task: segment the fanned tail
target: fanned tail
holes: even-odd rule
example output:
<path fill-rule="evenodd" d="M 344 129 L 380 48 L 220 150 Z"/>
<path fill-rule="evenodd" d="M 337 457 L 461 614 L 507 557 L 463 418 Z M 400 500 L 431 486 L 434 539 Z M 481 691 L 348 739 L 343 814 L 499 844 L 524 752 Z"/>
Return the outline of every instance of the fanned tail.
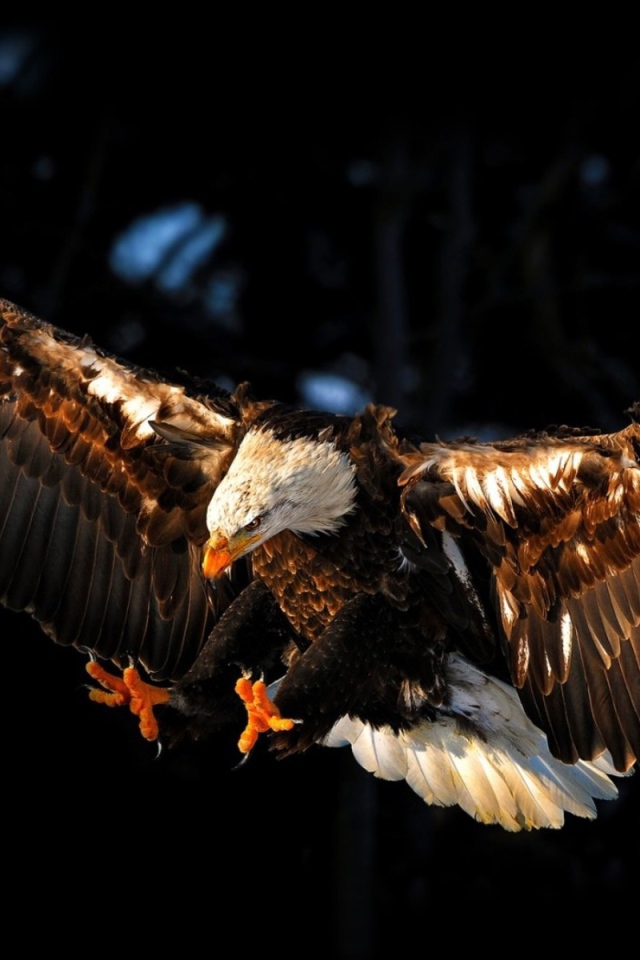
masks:
<path fill-rule="evenodd" d="M 351 745 L 355 758 L 368 771 L 385 780 L 404 780 L 427 803 L 443 806 L 458 805 L 470 815 L 483 823 L 495 823 L 510 831 L 562 827 L 566 812 L 590 819 L 597 817 L 596 800 L 614 799 L 619 793 L 609 774 L 619 775 L 605 753 L 598 760 L 567 765 L 552 757 L 545 735 L 528 720 L 514 689 L 490 677 L 455 655 L 448 663 L 451 701 L 446 712 L 436 721 L 422 721 L 410 730 L 396 734 L 389 726 L 376 729 L 356 718 L 342 717 L 322 743 L 328 746 Z"/>

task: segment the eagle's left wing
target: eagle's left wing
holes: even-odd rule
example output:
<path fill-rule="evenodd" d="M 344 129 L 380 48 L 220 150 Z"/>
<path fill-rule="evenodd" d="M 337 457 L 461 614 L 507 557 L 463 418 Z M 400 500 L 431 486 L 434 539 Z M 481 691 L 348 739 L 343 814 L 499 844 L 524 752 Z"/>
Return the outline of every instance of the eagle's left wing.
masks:
<path fill-rule="evenodd" d="M 491 592 L 512 679 L 531 718 L 546 731 L 553 754 L 568 763 L 595 758 L 608 749 L 618 770 L 627 771 L 640 754 L 640 404 L 630 410 L 634 422 L 616 434 L 601 435 L 563 430 L 489 444 L 465 442 L 423 444 L 412 457 L 403 476 L 403 509 L 418 538 L 434 528 L 441 532 L 443 548 L 462 580 L 469 580 L 465 558 L 484 556 L 490 576 Z"/>

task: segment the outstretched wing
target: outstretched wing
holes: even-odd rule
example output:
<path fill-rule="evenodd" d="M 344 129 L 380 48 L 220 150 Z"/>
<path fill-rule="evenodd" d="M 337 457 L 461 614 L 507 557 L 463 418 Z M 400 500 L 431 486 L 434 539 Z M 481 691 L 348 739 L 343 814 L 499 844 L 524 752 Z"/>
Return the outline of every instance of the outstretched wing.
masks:
<path fill-rule="evenodd" d="M 177 679 L 193 662 L 226 600 L 219 589 L 214 601 L 200 569 L 207 503 L 234 453 L 239 428 L 237 407 L 228 395 L 199 397 L 144 370 L 127 366 L 95 348 L 88 340 L 79 340 L 40 321 L 6 301 L 0 300 L 0 601 L 10 609 L 28 611 L 56 642 L 90 649 L 124 666 L 131 656 L 158 679 Z"/>
<path fill-rule="evenodd" d="M 415 533 L 434 527 L 442 532 L 444 548 L 464 578 L 463 556 L 479 552 L 489 564 L 492 595 L 512 678 L 532 719 L 547 732 L 552 752 L 565 762 L 594 758 L 608 748 L 619 771 L 627 770 L 640 755 L 640 424 L 640 405 L 629 411 L 636 420 L 620 432 L 608 435 L 574 434 L 567 430 L 490 444 L 444 443 L 422 445 L 403 474 L 403 507 Z"/>

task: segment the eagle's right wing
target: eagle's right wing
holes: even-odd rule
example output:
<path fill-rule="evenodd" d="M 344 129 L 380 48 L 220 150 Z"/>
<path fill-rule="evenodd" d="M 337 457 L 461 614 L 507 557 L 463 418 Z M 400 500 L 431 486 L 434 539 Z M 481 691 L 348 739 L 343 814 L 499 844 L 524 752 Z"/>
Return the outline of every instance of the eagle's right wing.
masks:
<path fill-rule="evenodd" d="M 214 597 L 201 572 L 202 546 L 206 539 L 205 513 L 211 495 L 233 456 L 241 429 L 238 403 L 221 390 L 216 396 L 199 397 L 144 370 L 128 366 L 93 346 L 40 321 L 6 301 L 0 299 L 0 602 L 11 609 L 30 613 L 56 642 L 88 649 L 123 666 L 131 657 L 157 679 L 177 679 L 190 667 L 226 602 L 222 587 Z"/>

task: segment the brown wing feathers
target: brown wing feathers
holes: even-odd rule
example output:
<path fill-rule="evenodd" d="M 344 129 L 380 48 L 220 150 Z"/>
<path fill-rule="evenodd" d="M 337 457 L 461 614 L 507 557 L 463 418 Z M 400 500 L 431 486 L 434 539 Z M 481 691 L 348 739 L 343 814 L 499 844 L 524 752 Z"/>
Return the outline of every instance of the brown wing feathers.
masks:
<path fill-rule="evenodd" d="M 187 395 L 184 390 L 127 367 L 97 351 L 86 341 L 75 340 L 0 300 L 0 395 L 0 451 L 3 486 L 0 492 L 0 554 L 15 561 L 1 565 L 0 598 L 10 608 L 28 610 L 58 642 L 90 647 L 99 655 L 124 662 L 132 655 L 160 678 L 180 676 L 193 661 L 211 625 L 212 611 L 199 565 L 198 545 L 206 538 L 204 515 L 212 488 L 233 452 L 235 421 Z M 218 448 L 207 447 L 207 457 L 181 459 L 164 448 L 149 422 L 150 418 L 217 437 Z"/>
<path fill-rule="evenodd" d="M 640 468 L 640 426 L 635 422 L 619 433 L 607 436 L 537 435 L 492 445 L 456 444 L 425 444 L 404 473 L 404 503 L 416 522 L 415 511 L 428 503 L 418 520 L 472 541 L 491 563 L 496 604 L 509 657 L 511 675 L 533 713 L 550 735 L 554 751 L 568 763 L 610 749 L 618 769 L 627 769 L 640 753 Z M 416 498 L 411 491 L 422 485 L 436 488 L 438 496 Z"/>

